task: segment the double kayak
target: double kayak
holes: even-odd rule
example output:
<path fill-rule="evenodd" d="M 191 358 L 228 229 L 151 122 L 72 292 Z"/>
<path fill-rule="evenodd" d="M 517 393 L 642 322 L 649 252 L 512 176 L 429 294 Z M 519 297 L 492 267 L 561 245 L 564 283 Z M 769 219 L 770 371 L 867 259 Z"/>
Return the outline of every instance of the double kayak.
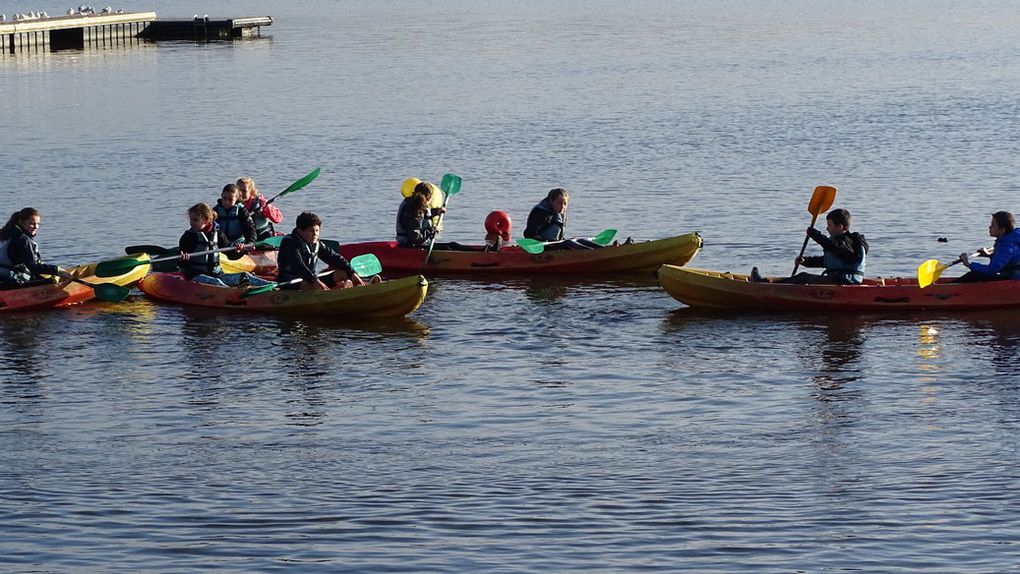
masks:
<path fill-rule="evenodd" d="M 6 312 L 70 306 L 88 301 L 96 297 L 94 289 L 77 282 L 54 283 L 0 290 L 0 312 Z M 125 287 L 131 287 L 148 273 L 150 268 L 148 263 L 138 265 L 123 274 L 111 277 L 95 277 L 96 262 L 67 269 L 68 272 L 75 273 L 80 280 L 94 284 L 110 284 Z"/>
<path fill-rule="evenodd" d="M 1020 280 L 1012 280 L 970 283 L 954 283 L 947 279 L 940 280 L 922 289 L 915 278 L 867 278 L 862 285 L 802 285 L 751 281 L 749 276 L 665 265 L 657 271 L 659 281 L 664 290 L 677 300 L 693 308 L 710 309 L 786 311 L 865 311 L 874 312 L 897 311 L 986 309 L 1020 306 Z"/>
<path fill-rule="evenodd" d="M 450 273 L 565 274 L 633 273 L 654 270 L 662 264 L 683 265 L 693 258 L 702 246 L 702 239 L 698 233 L 689 233 L 684 235 L 649 241 L 629 243 L 593 249 L 561 250 L 547 249 L 540 253 L 532 254 L 515 245 L 504 246 L 497 251 L 485 251 L 483 245 L 460 245 L 456 249 L 435 247 L 423 272 L 438 274 Z M 355 243 L 340 245 L 340 253 L 348 259 L 367 253 L 376 254 L 386 272 L 421 272 L 428 249 L 401 247 L 393 241 Z"/>
<path fill-rule="evenodd" d="M 423 303 L 428 287 L 427 279 L 419 275 L 357 287 L 324 291 L 275 290 L 242 298 L 247 289 L 236 287 L 225 287 L 196 283 L 185 279 L 180 274 L 156 272 L 144 277 L 137 286 L 148 296 L 157 300 L 187 305 L 258 312 L 314 316 L 319 317 L 396 317 L 406 315 L 414 311 Z"/>

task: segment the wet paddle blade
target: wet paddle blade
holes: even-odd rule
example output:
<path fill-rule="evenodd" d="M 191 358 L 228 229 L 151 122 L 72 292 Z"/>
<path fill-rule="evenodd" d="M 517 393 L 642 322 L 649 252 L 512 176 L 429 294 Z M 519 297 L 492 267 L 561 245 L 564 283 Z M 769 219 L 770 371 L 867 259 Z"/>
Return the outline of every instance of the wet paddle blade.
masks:
<path fill-rule="evenodd" d="M 528 238 L 522 238 L 517 240 L 517 244 L 528 253 L 533 254 L 539 254 L 543 252 L 545 246 L 544 242 Z"/>
<path fill-rule="evenodd" d="M 132 255 L 141 253 L 145 253 L 156 256 L 165 254 L 171 250 L 165 248 L 160 246 L 152 245 L 134 245 L 125 247 L 125 254 Z"/>
<path fill-rule="evenodd" d="M 592 239 L 594 243 L 605 246 L 611 242 L 617 234 L 617 230 L 609 228 L 601 232 Z"/>
<path fill-rule="evenodd" d="M 306 186 L 319 176 L 321 168 L 317 167 L 308 174 L 302 178 L 294 182 L 287 188 L 284 191 L 277 195 L 277 197 L 281 197 Z"/>
<path fill-rule="evenodd" d="M 814 191 L 808 206 L 808 212 L 817 217 L 831 207 L 834 201 L 837 191 L 835 187 L 829 186 L 817 186 Z"/>
<path fill-rule="evenodd" d="M 382 273 L 382 268 L 381 263 L 377 257 L 370 253 L 357 256 L 351 259 L 350 263 L 357 274 L 363 277 L 368 277 Z"/>
<path fill-rule="evenodd" d="M 125 287 L 110 283 L 91 283 L 75 278 L 70 280 L 93 289 L 96 297 L 101 300 L 109 302 L 119 302 L 124 300 L 130 293 L 130 289 Z"/>
<path fill-rule="evenodd" d="M 441 183 L 441 189 L 447 197 L 459 193 L 461 188 L 462 178 L 456 174 L 448 173 L 443 176 Z"/>
<path fill-rule="evenodd" d="M 267 247 L 275 248 L 279 248 L 282 243 L 284 236 L 273 236 L 260 241 L 255 243 L 255 249 L 263 249 Z"/>
<path fill-rule="evenodd" d="M 130 293 L 130 289 L 122 286 L 110 283 L 94 284 L 93 289 L 98 299 L 109 302 L 119 302 L 125 300 Z"/>
<path fill-rule="evenodd" d="M 942 269 L 937 259 L 931 259 L 920 264 L 917 270 L 918 286 L 923 289 L 933 283 L 941 273 Z"/>

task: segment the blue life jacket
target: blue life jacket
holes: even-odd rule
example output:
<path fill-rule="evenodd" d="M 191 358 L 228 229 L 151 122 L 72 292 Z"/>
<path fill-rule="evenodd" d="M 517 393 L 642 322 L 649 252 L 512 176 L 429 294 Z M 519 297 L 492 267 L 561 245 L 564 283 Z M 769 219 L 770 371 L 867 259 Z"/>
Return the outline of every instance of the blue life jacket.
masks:
<path fill-rule="evenodd" d="M 842 284 L 850 284 L 857 285 L 862 284 L 866 265 L 866 258 L 867 254 L 862 243 L 857 241 L 856 248 L 856 258 L 854 262 L 848 263 L 829 251 L 825 251 L 823 255 L 823 264 L 825 268 L 823 275 L 833 278 Z"/>
<path fill-rule="evenodd" d="M 224 234 L 230 242 L 234 242 L 240 239 L 244 240 L 244 230 L 241 223 L 240 212 L 245 208 L 239 203 L 235 203 L 231 210 L 226 210 L 218 201 L 214 208 L 213 208 L 217 215 L 216 223 L 219 225 Z"/>

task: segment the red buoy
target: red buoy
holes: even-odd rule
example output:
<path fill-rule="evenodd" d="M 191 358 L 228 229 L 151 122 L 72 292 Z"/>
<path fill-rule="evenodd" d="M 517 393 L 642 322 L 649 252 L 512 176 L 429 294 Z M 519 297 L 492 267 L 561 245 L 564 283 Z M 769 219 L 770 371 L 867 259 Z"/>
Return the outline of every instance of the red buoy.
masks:
<path fill-rule="evenodd" d="M 500 238 L 504 241 L 510 241 L 512 223 L 509 215 L 503 211 L 491 211 L 486 218 L 484 224 L 487 236 L 495 236 Z"/>

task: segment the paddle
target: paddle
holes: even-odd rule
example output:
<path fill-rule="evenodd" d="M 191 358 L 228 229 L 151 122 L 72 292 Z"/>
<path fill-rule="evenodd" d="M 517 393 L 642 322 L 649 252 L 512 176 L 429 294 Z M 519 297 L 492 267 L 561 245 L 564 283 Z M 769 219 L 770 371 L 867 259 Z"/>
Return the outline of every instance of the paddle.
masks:
<path fill-rule="evenodd" d="M 134 245 L 125 247 L 125 253 L 129 255 L 139 253 L 145 253 L 151 255 L 175 255 L 179 254 L 179 247 L 167 248 L 155 245 L 146 245 Z M 281 244 L 283 236 L 273 236 L 265 239 L 260 242 L 256 243 L 256 249 L 269 247 L 278 248 Z M 339 249 L 339 242 L 331 240 L 321 240 L 326 244 L 331 246 L 335 251 Z"/>
<path fill-rule="evenodd" d="M 96 267 L 95 275 L 99 277 L 109 277 L 121 275 L 128 272 L 136 266 L 149 263 L 155 263 L 179 259 L 180 254 L 141 261 L 135 259 L 117 259 L 105 261 L 98 263 Z M 272 237 L 265 240 L 251 244 L 240 245 L 242 249 L 247 247 L 264 248 L 268 246 L 278 247 L 283 237 Z M 202 255 L 223 252 L 238 249 L 238 245 L 221 248 L 191 253 L 190 255 Z"/>
<path fill-rule="evenodd" d="M 350 261 L 351 266 L 358 275 L 366 277 L 381 273 L 382 269 L 381 263 L 375 255 L 370 253 L 354 257 Z M 271 291 L 282 285 L 287 285 L 299 283 L 304 280 L 299 278 L 281 283 L 274 283 L 249 289 L 240 296 L 244 298 Z M 333 273 L 333 269 L 317 274 L 317 277 L 322 277 Z"/>
<path fill-rule="evenodd" d="M 531 254 L 539 254 L 543 252 L 547 243 L 539 240 L 526 238 L 522 238 L 517 240 L 518 245 L 527 252 Z M 617 234 L 617 230 L 610 228 L 601 232 L 589 240 L 595 243 L 604 246 L 609 244 Z M 550 243 L 558 243 L 556 242 L 547 242 Z"/>
<path fill-rule="evenodd" d="M 443 175 L 441 183 L 441 188 L 444 193 L 444 201 L 442 207 L 446 208 L 451 196 L 455 195 L 460 192 L 462 180 L 460 176 L 450 173 Z M 440 215 L 435 227 L 435 233 L 430 242 L 420 273 L 423 272 L 431 256 L 445 212 Z"/>
<path fill-rule="evenodd" d="M 808 206 L 808 212 L 812 214 L 812 218 L 810 226 L 813 228 L 819 215 L 830 207 L 834 201 L 836 192 L 836 188 L 831 186 L 817 186 L 814 191 Z M 800 265 L 799 260 L 805 253 L 808 242 L 810 238 L 806 236 L 793 271 L 791 276 L 796 274 Z"/>
<path fill-rule="evenodd" d="M 306 186 L 318 177 L 321 168 L 317 167 L 305 176 L 302 178 L 294 182 L 286 189 L 270 199 L 266 203 L 267 205 L 273 203 L 276 199 L 298 190 Z"/>
<path fill-rule="evenodd" d="M 125 254 L 131 255 L 139 253 L 145 253 L 151 255 L 161 255 L 171 250 L 160 246 L 152 245 L 131 245 L 124 248 Z"/>
<path fill-rule="evenodd" d="M 930 285 L 938 280 L 944 270 L 962 262 L 962 258 L 959 258 L 947 264 L 940 264 L 937 259 L 931 259 L 924 262 L 918 267 L 917 272 L 918 285 L 922 289 Z M 968 257 L 978 257 L 981 252 L 975 252 Z"/>
<path fill-rule="evenodd" d="M 76 278 L 72 278 L 71 281 L 88 287 L 92 289 L 98 299 L 109 302 L 119 302 L 124 300 L 130 293 L 130 288 L 125 287 L 111 283 L 92 283 Z"/>

